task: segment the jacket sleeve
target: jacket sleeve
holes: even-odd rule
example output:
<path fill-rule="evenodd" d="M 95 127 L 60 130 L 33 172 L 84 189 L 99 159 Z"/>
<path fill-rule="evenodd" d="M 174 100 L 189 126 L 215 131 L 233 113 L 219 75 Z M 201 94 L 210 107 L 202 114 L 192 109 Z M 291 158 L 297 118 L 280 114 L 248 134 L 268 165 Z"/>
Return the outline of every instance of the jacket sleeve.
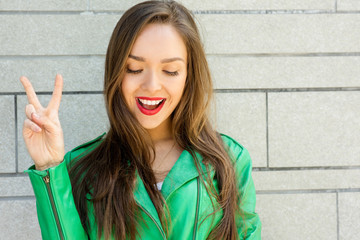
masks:
<path fill-rule="evenodd" d="M 36 170 L 34 166 L 31 167 L 26 171 L 29 175 L 33 188 L 35 194 L 38 219 L 41 230 L 42 239 L 46 240 L 67 239 L 87 239 L 87 235 L 83 228 L 74 202 L 70 180 L 67 165 L 70 161 L 70 152 L 65 155 L 63 162 L 57 166 L 41 171 Z"/>
<path fill-rule="evenodd" d="M 238 228 L 239 238 L 242 239 L 256 240 L 261 239 L 261 227 L 262 227 L 260 219 L 258 215 L 255 211 L 256 199 L 256 194 L 254 185 L 253 180 L 251 175 L 252 169 L 252 162 L 249 154 L 247 150 L 241 146 L 237 145 L 242 148 L 241 152 L 237 154 L 235 165 L 235 170 L 238 181 L 238 183 L 240 194 L 240 217 L 237 218 L 237 224 Z"/>

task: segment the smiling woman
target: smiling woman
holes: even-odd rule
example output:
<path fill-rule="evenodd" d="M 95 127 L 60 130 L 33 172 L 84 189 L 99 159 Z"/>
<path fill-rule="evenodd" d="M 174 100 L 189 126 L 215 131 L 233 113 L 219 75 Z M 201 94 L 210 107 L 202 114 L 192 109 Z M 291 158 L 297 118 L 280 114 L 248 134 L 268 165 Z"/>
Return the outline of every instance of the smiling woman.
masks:
<path fill-rule="evenodd" d="M 58 114 L 62 90 L 62 77 L 57 75 L 52 99 L 46 108 L 42 107 L 29 81 L 25 77 L 21 78 L 30 103 L 26 108 L 26 117 L 23 133 L 28 150 L 35 163 L 28 171 L 37 200 L 38 217 L 41 228 L 43 239 L 236 239 L 260 239 L 261 223 L 255 211 L 255 190 L 251 175 L 251 162 L 248 152 L 232 138 L 218 133 L 213 129 L 207 116 L 212 94 L 211 77 L 197 28 L 192 16 L 186 8 L 173 1 L 148 1 L 137 5 L 126 11 L 117 24 L 110 40 L 106 56 L 104 84 L 104 92 L 110 128 L 107 133 L 64 154 L 64 142 Z"/>
<path fill-rule="evenodd" d="M 187 53 L 185 44 L 180 35 L 173 26 L 166 24 L 154 23 L 146 26 L 139 35 L 134 44 L 127 62 L 127 70 L 122 82 L 122 91 L 130 110 L 142 126 L 147 129 L 153 134 L 159 133 L 166 134 L 171 138 L 171 120 L 170 116 L 180 101 L 185 85 L 187 74 Z M 157 136 L 151 135 L 153 140 L 157 139 Z"/>

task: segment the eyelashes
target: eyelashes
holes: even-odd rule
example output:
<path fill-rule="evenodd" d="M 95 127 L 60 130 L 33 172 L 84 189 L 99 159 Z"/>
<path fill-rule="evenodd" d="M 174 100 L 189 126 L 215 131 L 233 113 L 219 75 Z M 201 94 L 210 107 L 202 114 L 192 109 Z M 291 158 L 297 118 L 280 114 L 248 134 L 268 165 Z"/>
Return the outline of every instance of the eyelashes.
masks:
<path fill-rule="evenodd" d="M 139 74 L 143 71 L 142 69 L 134 70 L 133 70 L 129 68 L 127 68 L 126 71 L 127 73 L 134 74 Z M 180 73 L 178 71 L 174 71 L 174 72 L 163 70 L 164 73 L 170 76 L 176 76 Z"/>
<path fill-rule="evenodd" d="M 176 71 L 172 72 L 163 70 L 163 72 L 164 72 L 169 75 L 172 76 L 177 76 L 179 74 L 178 71 Z"/>
<path fill-rule="evenodd" d="M 132 70 L 128 68 L 127 68 L 126 72 L 129 73 L 134 74 L 138 74 L 142 72 L 141 68 L 140 70 Z"/>

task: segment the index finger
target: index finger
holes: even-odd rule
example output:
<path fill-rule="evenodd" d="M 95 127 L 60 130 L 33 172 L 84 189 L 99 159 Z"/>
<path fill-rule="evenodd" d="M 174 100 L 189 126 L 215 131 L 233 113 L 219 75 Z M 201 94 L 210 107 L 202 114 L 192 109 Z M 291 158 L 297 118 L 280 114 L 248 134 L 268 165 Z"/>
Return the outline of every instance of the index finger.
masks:
<path fill-rule="evenodd" d="M 59 74 L 57 74 L 55 80 L 55 84 L 53 92 L 52 97 L 48 105 L 48 108 L 54 110 L 58 111 L 60 106 L 60 103 L 62 95 L 63 83 L 63 79 L 61 75 Z"/>
<path fill-rule="evenodd" d="M 20 79 L 21 82 L 25 90 L 29 103 L 33 105 L 37 109 L 42 108 L 42 107 L 33 88 L 31 82 L 24 76 L 23 75 Z"/>

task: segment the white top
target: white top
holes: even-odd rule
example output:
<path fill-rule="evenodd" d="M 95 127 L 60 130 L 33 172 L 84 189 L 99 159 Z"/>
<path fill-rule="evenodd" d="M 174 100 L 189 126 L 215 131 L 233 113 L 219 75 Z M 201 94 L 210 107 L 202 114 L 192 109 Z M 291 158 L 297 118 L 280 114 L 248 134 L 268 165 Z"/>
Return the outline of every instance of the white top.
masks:
<path fill-rule="evenodd" d="M 161 190 L 163 183 L 163 181 L 161 182 L 156 183 L 156 185 L 159 191 Z"/>

